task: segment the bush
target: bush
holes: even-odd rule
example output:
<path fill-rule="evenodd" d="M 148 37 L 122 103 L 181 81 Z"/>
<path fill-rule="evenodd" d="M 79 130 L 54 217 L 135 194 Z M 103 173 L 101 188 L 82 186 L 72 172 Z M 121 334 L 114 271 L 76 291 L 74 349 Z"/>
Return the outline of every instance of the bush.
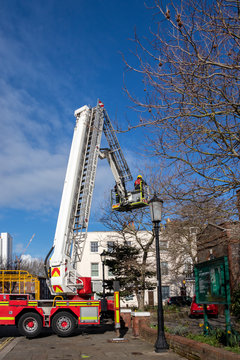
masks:
<path fill-rule="evenodd" d="M 174 313 L 178 312 L 177 313 L 181 312 L 181 308 L 180 307 L 173 304 L 174 305 L 165 305 L 164 308 L 163 306 L 164 312 Z"/>
<path fill-rule="evenodd" d="M 172 329 L 168 329 L 168 333 L 169 331 L 170 333 L 175 335 L 184 336 L 188 335 L 189 330 L 188 327 L 182 325 L 178 325 Z"/>
<path fill-rule="evenodd" d="M 232 297 L 231 301 L 232 300 L 231 310 L 233 315 L 237 317 L 237 319 L 240 319 L 240 284 L 237 289 L 233 291 Z"/>

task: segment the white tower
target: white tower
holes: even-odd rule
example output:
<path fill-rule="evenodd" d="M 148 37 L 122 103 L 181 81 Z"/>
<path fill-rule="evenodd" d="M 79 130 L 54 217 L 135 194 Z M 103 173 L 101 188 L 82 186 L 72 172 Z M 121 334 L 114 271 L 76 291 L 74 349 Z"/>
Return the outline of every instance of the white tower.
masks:
<path fill-rule="evenodd" d="M 2 269 L 6 269 L 10 267 L 12 260 L 12 238 L 10 234 L 8 233 L 1 233 L 0 236 L 0 265 Z"/>

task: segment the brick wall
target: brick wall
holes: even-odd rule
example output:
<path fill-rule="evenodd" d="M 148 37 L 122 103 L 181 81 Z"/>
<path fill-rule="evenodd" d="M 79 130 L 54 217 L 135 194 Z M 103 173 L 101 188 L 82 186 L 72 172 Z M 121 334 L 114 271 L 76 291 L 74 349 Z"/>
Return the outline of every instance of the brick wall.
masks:
<path fill-rule="evenodd" d="M 230 282 L 231 291 L 235 289 L 240 283 L 240 223 L 225 223 L 218 227 L 212 225 L 208 225 L 202 233 L 198 235 L 197 242 L 197 255 L 199 263 L 209 260 L 212 254 L 216 258 L 228 255 L 229 268 Z"/>
<path fill-rule="evenodd" d="M 180 355 L 190 360 L 240 360 L 240 355 L 218 348 L 205 344 L 197 342 L 196 341 L 179 336 L 165 333 L 167 341 L 171 349 Z M 155 344 L 157 336 L 157 330 L 149 328 L 144 320 L 139 320 L 139 332 L 140 336 L 144 338 L 148 343 Z"/>

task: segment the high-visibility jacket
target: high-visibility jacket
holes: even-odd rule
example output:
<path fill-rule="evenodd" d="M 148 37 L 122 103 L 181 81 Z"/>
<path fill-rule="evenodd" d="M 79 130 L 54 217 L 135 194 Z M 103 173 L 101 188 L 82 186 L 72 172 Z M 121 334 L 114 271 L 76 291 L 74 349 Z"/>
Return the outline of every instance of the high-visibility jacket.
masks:
<path fill-rule="evenodd" d="M 137 179 L 134 184 L 135 189 L 140 189 L 140 186 L 142 182 L 142 179 L 141 178 L 137 178 Z"/>

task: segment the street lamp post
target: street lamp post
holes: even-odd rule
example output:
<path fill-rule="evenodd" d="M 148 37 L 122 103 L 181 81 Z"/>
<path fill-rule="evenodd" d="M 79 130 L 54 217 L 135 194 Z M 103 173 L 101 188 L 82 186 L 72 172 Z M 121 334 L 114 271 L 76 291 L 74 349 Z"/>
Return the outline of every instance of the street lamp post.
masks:
<path fill-rule="evenodd" d="M 106 254 L 104 250 L 100 255 L 102 264 L 102 279 L 103 295 L 103 299 L 107 298 L 106 297 L 105 292 L 105 268 Z"/>
<path fill-rule="evenodd" d="M 154 226 L 154 230 L 156 249 L 156 256 L 157 278 L 157 284 L 158 306 L 158 330 L 157 339 L 155 345 L 155 352 L 159 353 L 167 350 L 169 347 L 166 340 L 164 332 L 164 324 L 163 309 L 162 300 L 161 277 L 160 257 L 159 236 L 159 225 L 161 221 L 163 201 L 154 194 L 153 198 L 149 201 L 151 217 Z"/>

